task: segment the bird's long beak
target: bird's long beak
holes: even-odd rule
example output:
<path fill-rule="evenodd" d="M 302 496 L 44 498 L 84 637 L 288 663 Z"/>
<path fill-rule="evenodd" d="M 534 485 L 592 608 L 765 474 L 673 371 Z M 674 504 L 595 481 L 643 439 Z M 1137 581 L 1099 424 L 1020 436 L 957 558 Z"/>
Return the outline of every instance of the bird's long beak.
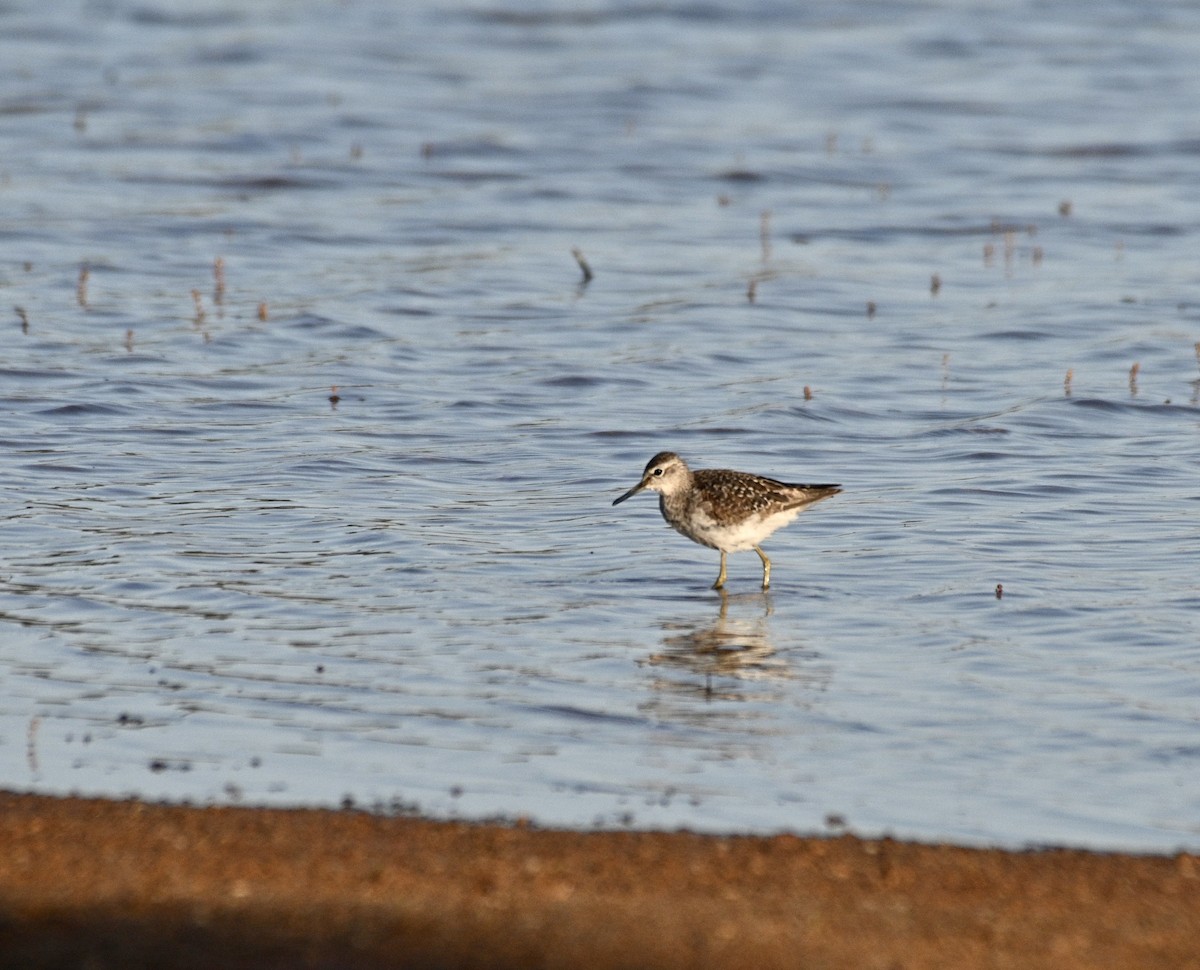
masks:
<path fill-rule="evenodd" d="M 647 486 L 644 480 L 613 501 L 614 506 L 623 502 L 639 492 Z"/>

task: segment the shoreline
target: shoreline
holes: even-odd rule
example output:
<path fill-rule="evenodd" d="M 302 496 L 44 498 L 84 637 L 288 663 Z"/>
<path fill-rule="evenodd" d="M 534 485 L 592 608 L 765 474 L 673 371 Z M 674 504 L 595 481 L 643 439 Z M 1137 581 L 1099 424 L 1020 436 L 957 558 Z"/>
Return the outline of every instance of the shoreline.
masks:
<path fill-rule="evenodd" d="M 527 967 L 618 968 L 921 967 L 1200 968 L 1200 855 L 1137 855 L 1049 847 L 1016 851 L 837 836 L 724 836 L 642 831 L 590 832 L 373 815 L 353 810 L 202 807 L 0 792 L 0 963 L 24 967 L 234 967 L 238 968 Z"/>

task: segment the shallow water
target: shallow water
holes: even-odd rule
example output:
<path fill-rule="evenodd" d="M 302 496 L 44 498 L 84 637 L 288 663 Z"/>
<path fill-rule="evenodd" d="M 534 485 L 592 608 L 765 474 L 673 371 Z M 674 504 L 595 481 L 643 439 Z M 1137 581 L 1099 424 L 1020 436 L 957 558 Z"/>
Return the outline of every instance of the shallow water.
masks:
<path fill-rule="evenodd" d="M 1187 4 L 726 3 L 714 7 L 356 3 L 8 5 L 0 9 L 1 306 L 12 307 L 0 382 L 0 503 L 7 537 L 0 579 L 0 785 L 21 789 L 259 804 L 342 804 L 461 817 L 526 816 L 547 824 L 855 832 L 1007 845 L 1051 842 L 1155 850 L 1200 846 L 1200 588 L 1194 556 L 1200 399 L 1198 12 Z M 765 544 L 775 566 L 765 596 L 755 555 L 731 556 L 728 596 L 710 591 L 718 556 L 668 531 L 649 496 L 611 508 L 654 452 L 670 447 L 693 462 L 846 487 Z M 584 285 L 573 246 L 596 272 Z"/>

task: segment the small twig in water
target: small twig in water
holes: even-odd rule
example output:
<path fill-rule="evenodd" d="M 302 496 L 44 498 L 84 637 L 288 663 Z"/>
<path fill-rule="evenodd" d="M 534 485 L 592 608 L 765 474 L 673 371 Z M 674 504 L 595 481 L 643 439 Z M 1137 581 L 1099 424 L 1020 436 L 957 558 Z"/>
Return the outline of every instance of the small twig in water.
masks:
<path fill-rule="evenodd" d="M 593 273 L 588 262 L 581 251 L 578 247 L 573 247 L 571 252 L 577 263 L 581 271 L 584 284 L 590 283 L 593 278 Z"/>
<path fill-rule="evenodd" d="M 1073 369 L 1069 368 L 1066 372 L 1063 384 L 1064 386 L 1064 395 L 1070 398 L 1072 391 Z"/>
<path fill-rule="evenodd" d="M 77 301 L 80 306 L 86 309 L 88 306 L 88 284 L 90 273 L 90 268 L 86 263 L 81 266 L 78 278 L 77 285 Z"/>

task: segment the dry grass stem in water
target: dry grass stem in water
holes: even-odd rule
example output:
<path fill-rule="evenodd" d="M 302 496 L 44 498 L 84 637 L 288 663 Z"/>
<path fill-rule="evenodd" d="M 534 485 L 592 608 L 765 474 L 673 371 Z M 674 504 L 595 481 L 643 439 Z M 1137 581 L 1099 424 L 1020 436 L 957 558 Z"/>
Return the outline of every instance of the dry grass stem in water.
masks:
<path fill-rule="evenodd" d="M 27 731 L 27 743 L 26 748 L 27 760 L 31 772 L 35 775 L 39 774 L 39 767 L 37 751 L 37 739 L 41 721 L 41 715 L 32 715 Z"/>

